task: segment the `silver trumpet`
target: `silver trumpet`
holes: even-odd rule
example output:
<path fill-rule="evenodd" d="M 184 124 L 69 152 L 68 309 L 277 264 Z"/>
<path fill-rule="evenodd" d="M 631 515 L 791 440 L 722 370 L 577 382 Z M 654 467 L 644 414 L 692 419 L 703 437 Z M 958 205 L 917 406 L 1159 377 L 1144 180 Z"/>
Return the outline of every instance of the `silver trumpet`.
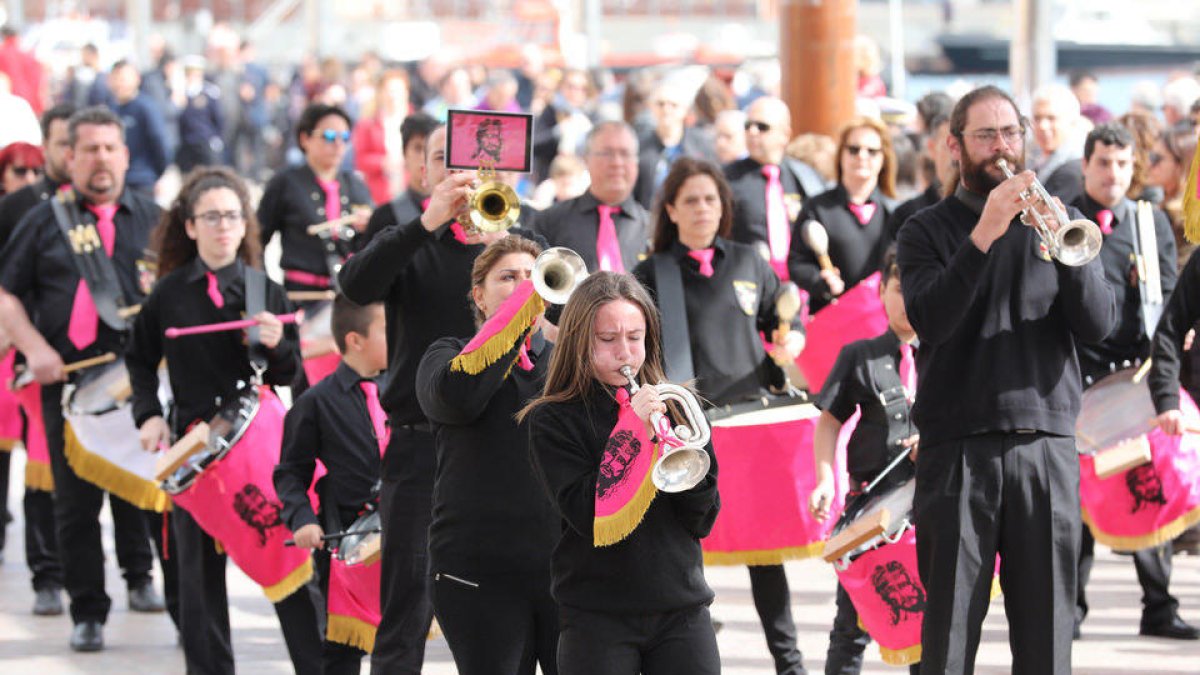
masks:
<path fill-rule="evenodd" d="M 588 275 L 585 262 L 577 253 L 567 247 L 555 247 L 544 250 L 534 262 L 531 277 L 535 290 L 548 304 L 565 305 L 571 294 L 575 289 Z"/>
<path fill-rule="evenodd" d="M 672 433 L 685 444 L 681 447 L 673 448 L 659 439 L 664 451 L 652 470 L 652 482 L 660 491 L 671 493 L 686 491 L 700 483 L 708 473 L 711 461 L 705 447 L 710 439 L 711 433 L 709 425 L 699 402 L 691 391 L 682 386 L 666 383 L 653 385 L 662 399 L 675 401 L 682 406 L 687 424 L 673 427 Z M 623 366 L 620 371 L 629 381 L 631 393 L 636 393 L 640 389 L 630 366 Z M 661 413 L 653 413 L 651 423 L 655 429 L 662 428 L 658 418 L 663 417 Z"/>
<path fill-rule="evenodd" d="M 1094 259 L 1099 254 L 1102 244 L 1102 234 L 1097 224 L 1087 219 L 1071 220 L 1064 208 L 1056 202 L 1036 178 L 1031 186 L 1020 194 L 1023 204 L 1021 220 L 1035 229 L 1050 255 L 1067 266 L 1082 266 Z M 1004 158 L 996 159 L 996 164 L 1008 179 L 1014 175 Z M 1048 208 L 1050 212 L 1049 218 L 1054 220 L 1056 227 L 1052 228 L 1047 216 L 1040 212 L 1041 208 Z"/>

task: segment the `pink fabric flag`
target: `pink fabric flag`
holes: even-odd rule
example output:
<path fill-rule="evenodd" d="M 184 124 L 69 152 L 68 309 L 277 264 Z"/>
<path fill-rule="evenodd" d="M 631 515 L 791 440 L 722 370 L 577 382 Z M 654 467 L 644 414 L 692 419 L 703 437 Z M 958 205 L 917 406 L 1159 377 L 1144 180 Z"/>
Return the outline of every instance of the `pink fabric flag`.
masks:
<path fill-rule="evenodd" d="M 373 651 L 376 631 L 381 618 L 380 600 L 381 594 L 381 565 L 377 563 L 349 566 L 335 556 L 330 559 L 329 597 L 327 603 L 328 618 L 326 636 L 327 640 L 356 647 L 369 653 Z"/>
<path fill-rule="evenodd" d="M 619 407 L 618 418 L 603 451 L 596 484 L 593 544 L 598 547 L 615 544 L 626 538 L 640 523 L 658 491 L 651 479 L 651 471 L 658 456 L 657 447 L 649 438 L 644 424 L 631 407 L 629 393 L 625 388 L 615 391 Z"/>
<path fill-rule="evenodd" d="M 26 487 L 46 491 L 53 491 L 53 484 L 47 440 L 45 435 L 40 384 L 34 382 L 14 392 L 27 420 L 24 441 L 27 454 L 26 477 Z"/>
<path fill-rule="evenodd" d="M 853 341 L 877 336 L 887 328 L 888 324 L 886 313 L 879 295 L 880 273 L 875 272 L 838 298 L 834 303 L 825 307 L 815 314 L 807 327 L 807 343 L 797 362 L 810 386 L 810 390 L 816 392 L 822 387 L 842 347 Z"/>
<path fill-rule="evenodd" d="M 853 561 L 846 570 L 837 570 L 838 579 L 850 597 L 859 616 L 859 623 L 879 645 L 884 661 L 893 665 L 904 665 L 919 662 L 921 654 L 921 629 L 927 596 L 918 574 L 915 529 L 909 527 L 897 543 L 883 546 L 864 553 Z"/>
<path fill-rule="evenodd" d="M 23 424 L 19 403 L 16 396 L 6 384 L 12 380 L 14 375 L 13 370 L 16 351 L 10 349 L 8 353 L 0 362 L 0 451 L 10 451 L 17 441 L 21 440 Z"/>

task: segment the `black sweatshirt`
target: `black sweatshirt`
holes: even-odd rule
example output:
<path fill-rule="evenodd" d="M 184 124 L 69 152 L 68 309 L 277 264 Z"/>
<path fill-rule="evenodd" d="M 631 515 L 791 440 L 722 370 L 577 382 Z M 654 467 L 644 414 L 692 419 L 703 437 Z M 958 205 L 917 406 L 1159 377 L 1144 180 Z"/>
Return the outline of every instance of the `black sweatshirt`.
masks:
<path fill-rule="evenodd" d="M 1147 380 L 1157 413 L 1179 409 L 1180 368 L 1184 336 L 1200 319 L 1200 256 L 1192 255 L 1181 272 L 1173 293 L 1167 302 L 1152 340 L 1152 363 Z M 1193 346 L 1193 350 L 1200 349 L 1200 346 Z"/>
<path fill-rule="evenodd" d="M 907 314 L 922 343 L 917 360 L 919 375 L 914 417 L 925 446 L 980 433 L 1029 429 L 1064 436 L 1072 436 L 1080 405 L 1081 380 L 1074 343 L 1099 343 L 1116 325 L 1117 311 L 1113 290 L 1105 278 L 1099 258 L 1082 267 L 1071 267 L 1040 257 L 1040 242 L 1034 230 L 1014 219 L 1005 234 L 985 254 L 968 238 L 982 211 L 985 199 L 960 187 L 955 195 L 917 213 L 899 231 L 898 256 Z"/>
<path fill-rule="evenodd" d="M 618 406 L 611 390 L 595 382 L 589 391 L 590 405 L 582 400 L 540 405 L 529 416 L 531 452 L 536 470 L 562 519 L 561 534 L 552 559 L 552 594 L 561 605 L 587 610 L 623 614 L 665 613 L 710 603 L 714 596 L 704 577 L 700 539 L 708 535 L 719 511 L 716 459 L 710 443 L 707 449 L 713 464 L 707 477 L 691 490 L 674 494 L 658 492 L 637 528 L 623 541 L 607 547 L 593 546 L 594 499 L 599 467 L 604 447 L 617 420 Z"/>
<path fill-rule="evenodd" d="M 549 572 L 551 551 L 557 538 L 558 517 L 535 476 L 529 456 L 528 425 L 518 425 L 513 417 L 524 404 L 541 393 L 550 349 L 532 349 L 533 370 L 527 371 L 513 365 L 525 335 L 505 355 L 476 375 L 450 369 L 451 360 L 461 352 L 468 340 L 446 337 L 433 343 L 423 357 L 417 375 L 418 399 L 433 427 L 437 457 L 429 547 L 431 571 L 461 575 L 471 579 L 516 573 Z M 539 338 L 534 344 L 545 345 Z"/>

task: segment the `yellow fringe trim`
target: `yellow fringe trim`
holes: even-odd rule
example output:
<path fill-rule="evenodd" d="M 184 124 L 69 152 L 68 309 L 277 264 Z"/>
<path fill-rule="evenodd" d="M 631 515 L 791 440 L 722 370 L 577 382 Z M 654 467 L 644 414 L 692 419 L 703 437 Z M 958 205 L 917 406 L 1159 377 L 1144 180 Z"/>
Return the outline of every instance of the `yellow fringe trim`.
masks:
<path fill-rule="evenodd" d="M 327 622 L 326 640 L 360 649 L 368 653 L 373 651 L 376 634 L 376 626 L 355 617 L 330 613 Z"/>
<path fill-rule="evenodd" d="M 1200 145 L 1198 145 L 1189 169 L 1187 183 L 1184 191 L 1182 203 L 1183 227 L 1186 239 L 1193 243 L 1200 242 L 1200 199 L 1197 192 L 1200 179 Z"/>
<path fill-rule="evenodd" d="M 25 468 L 25 486 L 30 489 L 49 492 L 53 492 L 54 488 L 54 483 L 51 468 L 48 464 L 27 461 Z"/>
<path fill-rule="evenodd" d="M 653 468 L 659 457 L 658 445 L 654 444 L 651 461 L 642 482 L 633 498 L 614 515 L 594 518 L 594 547 L 602 547 L 619 543 L 635 530 L 643 519 L 658 491 L 652 480 Z"/>
<path fill-rule="evenodd" d="M 427 634 L 427 641 L 435 640 L 444 636 L 436 617 L 432 620 L 430 628 Z"/>
<path fill-rule="evenodd" d="M 535 292 L 514 315 L 505 328 L 488 338 L 482 345 L 468 353 L 460 353 L 451 360 L 451 370 L 474 375 L 481 372 L 511 351 L 519 338 L 524 335 L 535 318 L 545 310 L 544 301 Z"/>
<path fill-rule="evenodd" d="M 994 575 L 992 579 L 992 585 L 989 599 L 993 600 L 998 597 L 1002 594 L 1002 588 L 999 579 L 998 575 Z"/>
<path fill-rule="evenodd" d="M 823 549 L 825 542 L 821 541 L 804 546 L 764 550 L 740 551 L 707 551 L 703 553 L 704 565 L 721 566 L 754 566 L 777 565 L 789 560 L 797 560 L 820 556 Z"/>
<path fill-rule="evenodd" d="M 19 441 L 19 439 L 13 439 L 5 438 L 0 440 L 0 452 L 11 452 Z"/>
<path fill-rule="evenodd" d="M 1109 547 L 1115 551 L 1126 552 L 1133 552 L 1161 545 L 1173 540 L 1193 525 L 1200 522 L 1200 506 L 1187 512 L 1149 534 L 1133 537 L 1110 535 L 1100 530 L 1094 523 L 1085 509 L 1081 509 L 1082 520 L 1089 526 L 1095 540 Z"/>
<path fill-rule="evenodd" d="M 888 665 L 899 666 L 904 666 L 914 664 L 920 662 L 922 653 L 921 645 L 917 644 L 902 650 L 891 650 L 880 645 L 879 649 L 882 660 Z"/>
<path fill-rule="evenodd" d="M 311 557 L 306 557 L 301 565 L 291 572 L 282 580 L 273 585 L 263 587 L 263 592 L 272 603 L 276 603 L 284 599 L 305 585 L 313 577 L 313 565 Z"/>
<path fill-rule="evenodd" d="M 114 494 L 137 507 L 144 510 L 150 510 L 161 513 L 169 508 L 169 496 L 154 483 L 124 469 L 100 456 L 85 449 L 76 437 L 70 424 L 64 423 L 64 453 L 69 464 L 78 476 Z"/>

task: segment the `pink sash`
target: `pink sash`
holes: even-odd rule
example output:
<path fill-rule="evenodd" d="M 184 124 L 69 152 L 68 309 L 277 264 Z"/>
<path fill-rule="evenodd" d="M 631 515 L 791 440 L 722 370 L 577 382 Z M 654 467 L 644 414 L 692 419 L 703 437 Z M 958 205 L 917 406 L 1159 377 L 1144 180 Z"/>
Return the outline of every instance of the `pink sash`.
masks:
<path fill-rule="evenodd" d="M 11 451 L 15 444 L 20 440 L 23 425 L 19 403 L 14 393 L 6 387 L 0 387 L 0 451 Z M 13 379 L 13 368 L 16 351 L 11 349 L 6 356 L 0 361 L 0 382 L 6 383 Z"/>
<path fill-rule="evenodd" d="M 640 523 L 657 493 L 651 478 L 652 469 L 658 457 L 657 446 L 649 439 L 644 424 L 631 407 L 627 390 L 618 388 L 619 413 L 617 421 L 604 448 L 596 484 L 594 530 L 594 546 L 598 547 L 616 544 L 628 536 Z"/>
<path fill-rule="evenodd" d="M 24 412 L 27 420 L 24 442 L 27 454 L 27 460 L 25 472 L 25 484 L 27 488 L 50 492 L 54 490 L 54 486 L 47 441 L 45 434 L 42 410 L 41 385 L 33 382 L 15 392 L 15 396 Z"/>
<path fill-rule="evenodd" d="M 888 326 L 888 320 L 879 294 L 881 274 L 876 272 L 836 299 L 835 303 L 825 307 L 816 313 L 808 324 L 806 346 L 796 362 L 813 392 L 819 391 L 832 368 L 842 347 L 857 340 L 879 336 Z"/>
<path fill-rule="evenodd" d="M 331 559 L 330 572 L 329 595 L 327 600 L 328 616 L 326 640 L 362 649 L 369 653 L 373 651 L 376 632 L 381 616 L 380 602 L 381 564 L 376 564 L 348 566 L 334 555 Z"/>

